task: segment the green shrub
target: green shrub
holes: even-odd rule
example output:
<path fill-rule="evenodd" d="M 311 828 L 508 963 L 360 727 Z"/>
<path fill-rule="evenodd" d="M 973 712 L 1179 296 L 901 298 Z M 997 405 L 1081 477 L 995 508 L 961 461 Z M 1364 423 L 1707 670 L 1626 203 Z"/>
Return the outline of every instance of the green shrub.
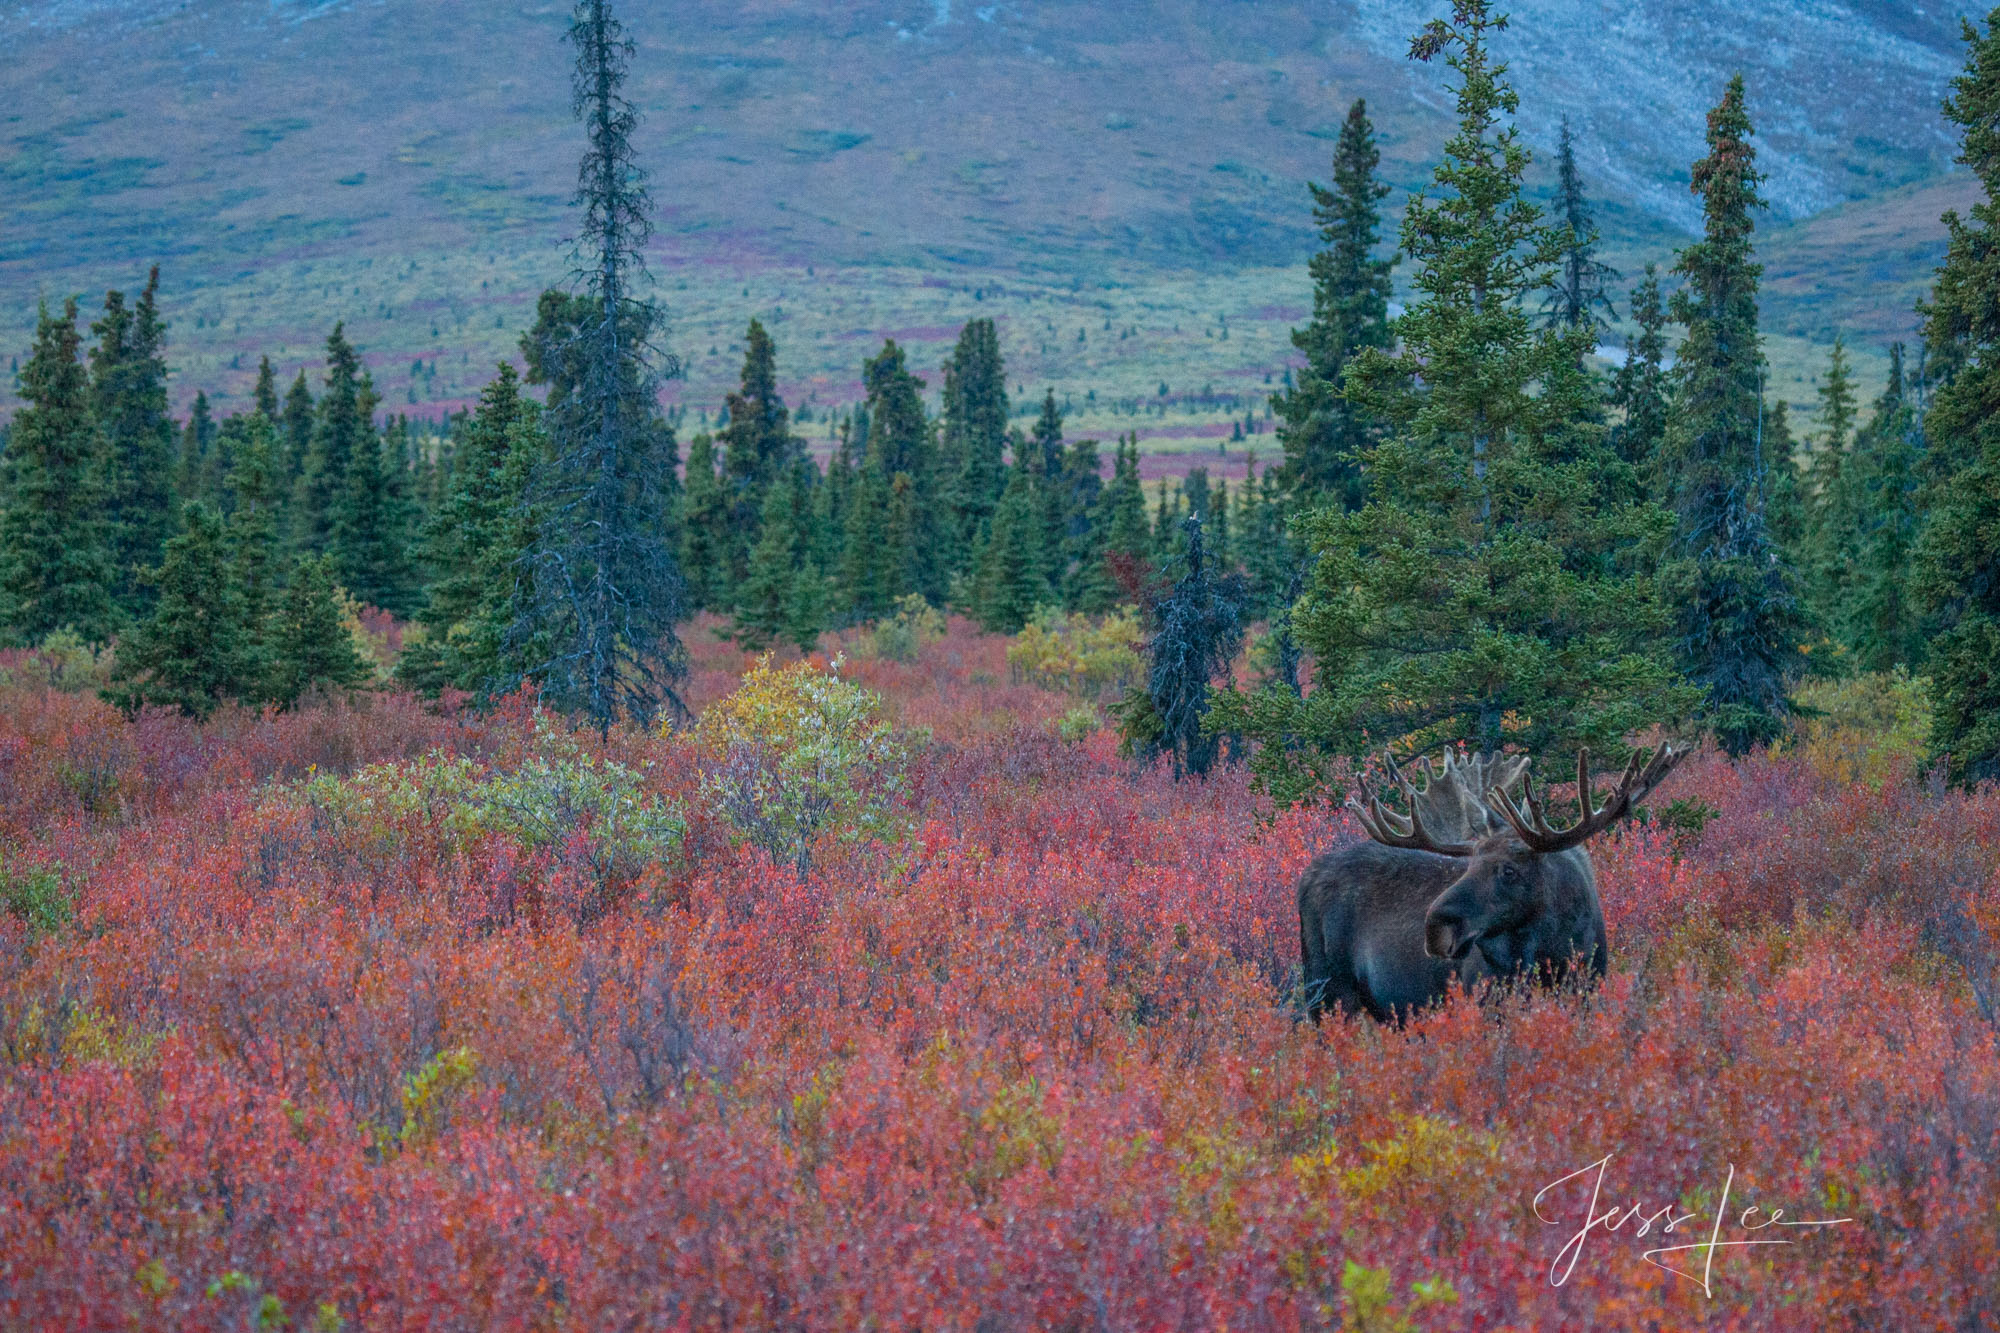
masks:
<path fill-rule="evenodd" d="M 0 681 L 43 687 L 67 693 L 95 691 L 108 683 L 113 659 L 110 649 L 94 649 L 71 630 L 64 628 L 47 635 L 21 658 L 13 669 L 0 673 Z"/>
<path fill-rule="evenodd" d="M 838 676 L 839 659 L 823 671 L 803 661 L 775 670 L 766 656 L 754 665 L 735 692 L 708 708 L 692 733 L 706 765 L 700 789 L 746 841 L 807 873 L 814 843 L 824 834 L 846 841 L 900 837 L 907 829 L 897 801 L 905 790 L 906 746 L 878 717 L 881 700 L 874 692 Z"/>
<path fill-rule="evenodd" d="M 71 917 L 72 897 L 58 868 L 12 862 L 0 862 L 0 909 L 24 922 L 33 938 L 49 935 L 61 930 Z"/>
<path fill-rule="evenodd" d="M 1073 694 L 1091 701 L 1120 696 L 1142 678 L 1146 666 L 1141 652 L 1142 634 L 1136 614 L 1126 611 L 1095 620 L 1042 607 L 1009 645 L 1006 656 L 1015 681 Z"/>
<path fill-rule="evenodd" d="M 1057 723 L 1057 736 L 1066 743 L 1080 743 L 1102 728 L 1102 720 L 1096 706 L 1085 703 L 1069 710 Z"/>
<path fill-rule="evenodd" d="M 919 594 L 908 594 L 898 600 L 892 615 L 878 622 L 873 628 L 866 642 L 875 657 L 901 662 L 914 661 L 924 646 L 942 639 L 947 631 L 946 617 Z"/>
<path fill-rule="evenodd" d="M 624 765 L 588 754 L 570 737 L 537 718 L 535 753 L 512 768 L 493 768 L 435 751 L 417 760 L 371 766 L 347 778 L 321 776 L 304 783 L 304 799 L 342 826 L 393 841 L 400 827 L 416 821 L 439 831 L 455 851 L 482 835 L 501 834 L 530 849 L 561 848 L 581 829 L 588 857 L 603 879 L 632 879 L 647 864 L 672 858 L 682 845 L 687 823 L 676 807 L 644 790 L 641 775 Z"/>

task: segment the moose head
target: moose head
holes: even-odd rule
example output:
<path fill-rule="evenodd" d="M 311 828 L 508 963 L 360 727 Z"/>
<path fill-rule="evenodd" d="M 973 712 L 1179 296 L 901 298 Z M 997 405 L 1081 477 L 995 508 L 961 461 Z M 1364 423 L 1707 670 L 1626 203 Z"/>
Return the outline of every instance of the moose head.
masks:
<path fill-rule="evenodd" d="M 1603 924 L 1592 871 L 1582 844 L 1626 816 L 1688 753 L 1667 744 L 1653 753 L 1637 750 L 1602 806 L 1592 792 L 1589 750 L 1580 751 L 1577 764 L 1578 821 L 1565 829 L 1551 826 L 1523 759 L 1447 760 L 1436 772 L 1426 760 L 1419 766 L 1426 783 L 1420 788 L 1390 762 L 1388 771 L 1401 788 L 1410 813 L 1400 816 L 1385 808 L 1379 796 L 1363 787 L 1365 799 L 1348 802 L 1375 843 L 1453 858 L 1463 863 L 1457 875 L 1428 905 L 1423 915 L 1423 951 L 1432 958 L 1464 965 L 1476 949 L 1485 971 L 1501 977 L 1533 969 L 1562 974 L 1572 957 L 1583 956 L 1601 973 L 1604 963 Z M 1518 778 L 1519 796 L 1507 790 Z"/>

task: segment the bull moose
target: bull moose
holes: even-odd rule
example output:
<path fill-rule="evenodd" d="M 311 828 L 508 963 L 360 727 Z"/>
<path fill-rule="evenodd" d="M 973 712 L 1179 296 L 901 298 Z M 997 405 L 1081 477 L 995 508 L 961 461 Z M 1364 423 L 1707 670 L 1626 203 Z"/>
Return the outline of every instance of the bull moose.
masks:
<path fill-rule="evenodd" d="M 1420 760 L 1421 788 L 1388 761 L 1410 812 L 1399 817 L 1365 786 L 1348 802 L 1371 839 L 1317 857 L 1297 886 L 1307 1012 L 1316 1020 L 1329 1005 L 1393 1020 L 1446 995 L 1455 976 L 1468 991 L 1492 980 L 1527 978 L 1554 985 L 1578 969 L 1601 978 L 1608 959 L 1604 920 L 1585 841 L 1623 817 L 1686 756 L 1687 750 L 1665 745 L 1651 755 L 1636 750 L 1605 805 L 1595 805 L 1587 750 L 1579 753 L 1577 791 L 1580 819 L 1566 830 L 1550 827 L 1522 756 L 1445 757 L 1439 767 Z"/>

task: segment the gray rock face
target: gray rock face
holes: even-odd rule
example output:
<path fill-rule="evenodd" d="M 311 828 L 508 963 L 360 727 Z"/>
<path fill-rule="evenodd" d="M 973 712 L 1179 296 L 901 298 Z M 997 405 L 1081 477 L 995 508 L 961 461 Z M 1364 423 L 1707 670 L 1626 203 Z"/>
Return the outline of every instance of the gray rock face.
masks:
<path fill-rule="evenodd" d="M 1702 144 L 1707 113 L 1732 73 L 1744 73 L 1773 214 L 1792 220 L 1944 169 L 1955 149 L 1937 110 L 1950 80 L 1962 66 L 1961 21 L 1984 13 L 1975 5 L 1898 0 L 1767 0 L 1763 3 L 1719 3 L 1715 0 L 1523 0 L 1507 6 L 1511 28 L 1499 41 L 1521 96 L 1521 128 L 1537 147 L 1553 150 L 1559 119 L 1567 113 L 1585 146 L 1585 170 L 1615 193 L 1687 230 L 1699 219 L 1686 187 L 1690 147 Z M 1418 0 L 1372 0 L 1355 8 L 1350 31 L 1386 59 L 1406 53 L 1410 36 L 1438 6 Z M 1444 108 L 1442 80 L 1428 69 L 1409 74 L 1415 97 Z"/>

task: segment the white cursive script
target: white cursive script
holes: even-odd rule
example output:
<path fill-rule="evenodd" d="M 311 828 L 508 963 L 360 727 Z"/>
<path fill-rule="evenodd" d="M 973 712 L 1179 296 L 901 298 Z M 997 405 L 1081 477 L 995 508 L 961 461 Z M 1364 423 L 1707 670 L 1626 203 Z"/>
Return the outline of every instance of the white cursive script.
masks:
<path fill-rule="evenodd" d="M 1570 1221 L 1544 1213 L 1543 1198 L 1564 1185 L 1588 1176 L 1591 1188 L 1588 1206 L 1580 1224 L 1558 1252 L 1550 1268 L 1550 1284 L 1560 1287 L 1570 1279 L 1592 1232 L 1615 1233 L 1634 1223 L 1633 1237 L 1646 1238 L 1656 1227 L 1664 1237 L 1698 1218 L 1696 1213 L 1678 1213 L 1672 1203 L 1648 1212 L 1643 1203 L 1602 1207 L 1605 1176 L 1613 1155 L 1609 1155 L 1553 1181 L 1534 1196 L 1533 1209 L 1538 1219 L 1549 1225 L 1570 1225 Z M 1734 1177 L 1732 1162 L 1717 1202 L 1708 1239 L 1645 1250 L 1641 1257 L 1648 1263 L 1700 1285 L 1706 1295 L 1712 1296 L 1712 1274 L 1717 1251 L 1729 1248 L 1793 1244 L 1793 1240 L 1783 1236 L 1722 1239 Z M 1785 1220 L 1785 1208 L 1767 1210 L 1754 1206 L 1742 1209 L 1735 1230 L 1745 1233 L 1760 1232 L 1772 1227 L 1817 1228 L 1852 1222 L 1852 1217 L 1803 1221 Z M 1702 1256 L 1698 1274 L 1663 1260 L 1661 1256 L 1698 1253 Z M 1765 1220 L 1752 1220 L 1761 1213 Z"/>

